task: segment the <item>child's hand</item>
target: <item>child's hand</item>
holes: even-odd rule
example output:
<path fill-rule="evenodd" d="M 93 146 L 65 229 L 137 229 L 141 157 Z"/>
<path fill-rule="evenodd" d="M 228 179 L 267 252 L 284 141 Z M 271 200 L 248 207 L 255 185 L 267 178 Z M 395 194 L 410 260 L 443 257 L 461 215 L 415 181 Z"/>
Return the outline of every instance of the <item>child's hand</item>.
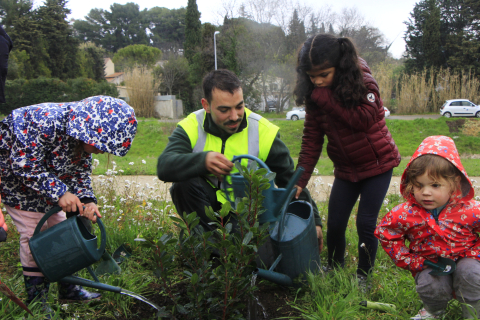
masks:
<path fill-rule="evenodd" d="M 297 185 L 294 186 L 297 188 L 296 196 L 295 194 L 295 199 L 298 199 L 300 195 L 303 190 L 303 188 L 302 188 Z"/>
<path fill-rule="evenodd" d="M 62 196 L 60 198 L 58 204 L 61 207 L 64 212 L 75 212 L 78 210 L 81 216 L 83 213 L 83 205 L 79 198 L 73 194 L 69 192 L 67 192 Z"/>
<path fill-rule="evenodd" d="M 102 217 L 96 204 L 92 202 L 93 203 L 88 203 L 84 205 L 83 214 L 79 214 L 82 216 L 90 220 L 94 223 L 96 223 L 97 217 L 102 218 Z"/>

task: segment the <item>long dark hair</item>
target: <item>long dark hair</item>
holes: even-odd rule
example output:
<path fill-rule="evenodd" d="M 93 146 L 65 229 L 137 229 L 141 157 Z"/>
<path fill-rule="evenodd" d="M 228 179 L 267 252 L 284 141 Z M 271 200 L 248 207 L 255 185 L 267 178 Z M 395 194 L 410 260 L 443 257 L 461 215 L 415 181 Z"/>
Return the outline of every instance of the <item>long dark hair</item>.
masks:
<path fill-rule="evenodd" d="M 333 81 L 331 87 L 335 99 L 340 102 L 343 107 L 348 108 L 354 108 L 365 97 L 367 90 L 363 81 L 362 71 L 359 65 L 358 57 L 356 49 L 352 41 L 348 38 L 338 38 L 330 34 L 318 34 L 307 39 L 304 43 L 298 54 L 297 70 L 297 79 L 294 91 L 296 105 L 306 105 L 307 108 L 316 107 L 310 99 L 314 86 L 306 72 L 310 71 L 314 68 L 319 69 L 324 69 L 335 67 L 335 72 Z"/>

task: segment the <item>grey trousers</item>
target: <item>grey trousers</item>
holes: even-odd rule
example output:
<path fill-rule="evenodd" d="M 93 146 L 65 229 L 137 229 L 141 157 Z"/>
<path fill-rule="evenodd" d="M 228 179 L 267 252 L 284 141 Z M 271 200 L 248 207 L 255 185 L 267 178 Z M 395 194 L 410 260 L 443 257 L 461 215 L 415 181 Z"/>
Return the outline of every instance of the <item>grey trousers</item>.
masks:
<path fill-rule="evenodd" d="M 463 303 L 470 303 L 480 300 L 480 261 L 469 258 L 462 258 L 457 261 L 457 267 L 455 272 L 450 275 L 444 276 L 433 276 L 428 273 L 433 269 L 428 268 L 419 273 L 415 276 L 416 290 L 423 302 L 425 308 L 428 312 L 433 313 L 441 310 L 445 310 L 449 301 L 454 298 L 454 292 L 457 299 Z"/>

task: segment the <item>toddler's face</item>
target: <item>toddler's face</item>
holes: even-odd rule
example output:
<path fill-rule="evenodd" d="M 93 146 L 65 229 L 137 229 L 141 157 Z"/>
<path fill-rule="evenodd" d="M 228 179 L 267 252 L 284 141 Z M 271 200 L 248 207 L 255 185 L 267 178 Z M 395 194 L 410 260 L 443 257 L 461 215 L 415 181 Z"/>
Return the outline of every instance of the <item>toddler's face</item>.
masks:
<path fill-rule="evenodd" d="M 422 175 L 416 178 L 416 182 L 413 187 L 414 195 L 417 202 L 422 205 L 425 209 L 430 210 L 440 207 L 446 204 L 449 200 L 452 193 L 451 187 L 447 180 L 441 178 L 434 180 L 428 176 L 428 172 L 426 172 Z"/>

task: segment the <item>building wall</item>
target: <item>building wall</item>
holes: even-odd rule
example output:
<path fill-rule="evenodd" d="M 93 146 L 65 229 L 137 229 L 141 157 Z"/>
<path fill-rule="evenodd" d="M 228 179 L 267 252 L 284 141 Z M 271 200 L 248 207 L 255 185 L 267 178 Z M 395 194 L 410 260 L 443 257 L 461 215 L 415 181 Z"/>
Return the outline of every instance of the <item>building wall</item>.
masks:
<path fill-rule="evenodd" d="M 105 62 L 105 69 L 104 67 L 105 72 L 105 76 L 107 76 L 111 74 L 115 73 L 114 64 L 110 58 L 107 58 Z"/>
<path fill-rule="evenodd" d="M 155 103 L 154 108 L 158 117 L 164 117 L 172 119 L 177 119 L 183 115 L 183 104 L 181 100 L 176 100 L 175 96 L 171 96 L 167 95 L 168 96 L 155 96 Z"/>

